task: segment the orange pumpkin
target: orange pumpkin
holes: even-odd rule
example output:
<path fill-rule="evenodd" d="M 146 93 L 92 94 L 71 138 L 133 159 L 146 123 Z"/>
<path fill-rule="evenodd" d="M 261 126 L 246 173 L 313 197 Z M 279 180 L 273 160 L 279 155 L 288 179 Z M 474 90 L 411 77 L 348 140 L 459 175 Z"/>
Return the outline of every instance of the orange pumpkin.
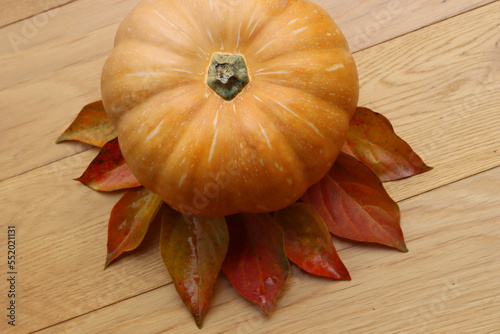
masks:
<path fill-rule="evenodd" d="M 320 180 L 332 166 L 345 139 L 349 121 L 357 105 L 359 88 L 356 68 L 344 36 L 326 12 L 316 5 L 304 0 L 192 0 L 148 0 L 139 4 L 122 23 L 117 33 L 114 50 L 105 64 L 102 75 L 102 97 L 108 117 L 117 128 L 120 147 L 127 163 L 141 184 L 157 194 L 174 209 L 188 214 L 209 216 L 234 214 L 240 212 L 264 212 L 277 210 L 292 204 L 313 184 Z"/>

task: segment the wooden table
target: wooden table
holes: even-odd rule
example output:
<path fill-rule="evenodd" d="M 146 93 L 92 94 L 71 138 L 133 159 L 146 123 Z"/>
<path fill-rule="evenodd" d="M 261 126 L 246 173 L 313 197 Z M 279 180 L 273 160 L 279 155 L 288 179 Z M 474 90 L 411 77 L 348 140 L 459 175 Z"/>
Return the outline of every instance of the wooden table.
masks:
<path fill-rule="evenodd" d="M 346 34 L 358 65 L 361 82 L 360 104 L 387 115 L 397 131 L 435 170 L 413 178 L 386 184 L 388 191 L 401 204 L 403 228 L 410 252 L 405 254 L 386 248 L 334 241 L 353 278 L 352 282 L 335 282 L 313 277 L 294 268 L 273 314 L 266 319 L 257 307 L 239 296 L 225 277 L 220 277 L 203 330 L 199 331 L 177 295 L 158 251 L 158 227 L 153 227 L 140 248 L 103 271 L 106 248 L 107 221 L 110 210 L 122 193 L 107 195 L 94 192 L 71 179 L 79 176 L 98 150 L 74 143 L 55 145 L 54 141 L 86 103 L 100 99 L 99 81 L 101 68 L 109 52 L 119 22 L 139 0 L 3 0 L 0 24 L 0 134 L 0 207 L 1 217 L 0 306 L 0 333 L 365 333 L 500 333 L 500 1 L 486 0 L 356 0 L 314 0 L 328 10 Z M 17 266 L 16 289 L 16 328 L 7 325 L 7 228 L 12 225 L 16 227 Z"/>

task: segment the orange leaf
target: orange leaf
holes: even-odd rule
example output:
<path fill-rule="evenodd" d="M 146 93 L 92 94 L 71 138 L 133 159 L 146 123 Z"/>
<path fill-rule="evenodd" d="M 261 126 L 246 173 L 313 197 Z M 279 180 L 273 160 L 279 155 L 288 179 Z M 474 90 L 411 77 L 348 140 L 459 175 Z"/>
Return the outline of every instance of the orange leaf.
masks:
<path fill-rule="evenodd" d="M 156 215 L 163 202 L 159 196 L 142 187 L 128 190 L 112 209 L 108 227 L 107 260 L 106 258 L 105 268 L 114 260 L 120 256 L 123 252 L 136 249 L 142 241 L 150 224 Z"/>
<path fill-rule="evenodd" d="M 359 107 L 351 120 L 346 142 L 343 148 L 343 152 L 353 156 L 368 166 L 379 176 L 382 181 L 389 181 L 403 178 L 426 172 L 433 168 L 426 166 L 422 160 L 411 148 L 406 142 L 396 135 L 389 120 L 382 115 L 374 112 L 367 108 Z"/>
<path fill-rule="evenodd" d="M 229 238 L 227 226 L 224 217 L 197 217 L 183 215 L 167 207 L 162 215 L 161 243 L 160 247 L 162 258 L 172 278 L 179 295 L 194 317 L 199 328 L 201 327 L 213 289 L 228 249 Z"/>
<path fill-rule="evenodd" d="M 107 142 L 116 137 L 116 131 L 112 123 L 108 120 L 101 100 L 87 105 L 81 110 L 79 114 L 73 122 L 56 141 L 57 144 L 63 141 L 74 140 L 93 145 L 99 147 L 103 147 Z"/>
<path fill-rule="evenodd" d="M 314 274 L 342 280 L 350 280 L 350 276 L 346 268 L 339 257 L 334 246 L 327 227 L 322 219 L 313 206 L 307 203 L 295 203 L 295 204 L 276 212 L 274 218 L 283 230 L 285 238 L 285 248 L 287 257 L 305 271 Z"/>
<path fill-rule="evenodd" d="M 245 298 L 258 304 L 267 316 L 272 310 L 277 297 L 282 289 L 290 271 L 290 266 L 285 253 L 283 232 L 277 224 L 269 214 L 239 214 L 226 217 L 228 225 L 230 238 L 229 247 L 223 266 L 223 271 L 237 291 Z"/>
<path fill-rule="evenodd" d="M 340 237 L 358 241 L 380 243 L 403 251 L 407 251 L 400 225 L 400 212 L 397 203 L 392 200 L 385 190 L 381 182 L 371 169 L 351 156 L 341 153 L 337 159 L 333 167 L 322 180 L 307 190 L 302 200 L 313 205 L 326 223 L 331 233 Z"/>
<path fill-rule="evenodd" d="M 93 189 L 99 191 L 112 191 L 122 189 L 132 188 L 142 186 L 132 173 L 126 163 L 121 153 L 117 137 L 106 144 L 103 147 L 96 158 L 91 163 L 82 176 L 75 180 L 79 181 Z"/>

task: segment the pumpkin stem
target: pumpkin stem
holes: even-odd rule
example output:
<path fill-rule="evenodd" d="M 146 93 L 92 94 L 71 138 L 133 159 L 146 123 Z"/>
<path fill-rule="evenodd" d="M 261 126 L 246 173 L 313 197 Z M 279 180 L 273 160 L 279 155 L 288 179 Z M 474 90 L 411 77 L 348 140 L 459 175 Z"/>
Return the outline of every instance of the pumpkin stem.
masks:
<path fill-rule="evenodd" d="M 234 74 L 233 66 L 232 65 L 225 63 L 227 64 L 217 64 L 216 67 L 217 75 L 217 79 L 221 81 L 225 85 Z"/>
<path fill-rule="evenodd" d="M 249 78 L 245 61 L 241 55 L 214 53 L 209 66 L 207 74 L 207 85 L 213 89 L 219 96 L 228 101 L 234 99 L 243 89 L 249 83 Z"/>

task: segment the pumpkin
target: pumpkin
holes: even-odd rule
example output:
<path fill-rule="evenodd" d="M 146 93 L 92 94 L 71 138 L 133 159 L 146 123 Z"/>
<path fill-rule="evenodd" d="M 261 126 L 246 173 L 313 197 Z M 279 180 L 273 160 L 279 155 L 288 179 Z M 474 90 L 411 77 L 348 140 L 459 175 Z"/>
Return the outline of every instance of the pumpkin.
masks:
<path fill-rule="evenodd" d="M 101 87 L 103 102 L 108 117 L 117 129 L 119 144 L 126 162 L 140 183 L 160 196 L 171 207 L 186 214 L 206 216 L 221 216 L 242 212 L 255 213 L 279 210 L 298 200 L 309 187 L 320 180 L 332 166 L 345 140 L 349 121 L 357 106 L 359 87 L 356 67 L 343 34 L 325 11 L 313 3 L 301 0 L 206 0 L 149 0 L 141 2 L 125 19 L 118 30 L 113 51 L 103 67 Z"/>

